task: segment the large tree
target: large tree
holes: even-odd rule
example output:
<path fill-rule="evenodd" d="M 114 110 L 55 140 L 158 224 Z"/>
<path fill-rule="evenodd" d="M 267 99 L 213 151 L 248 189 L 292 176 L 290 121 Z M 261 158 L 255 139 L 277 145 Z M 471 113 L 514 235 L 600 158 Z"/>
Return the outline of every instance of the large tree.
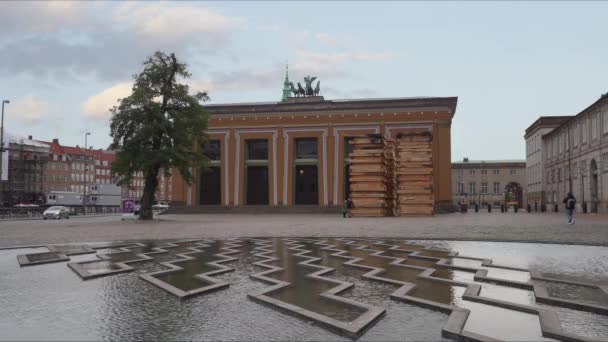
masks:
<path fill-rule="evenodd" d="M 207 116 L 202 104 L 209 99 L 206 91 L 190 95 L 188 85 L 181 83 L 192 75 L 187 70 L 187 65 L 179 62 L 173 53 L 169 55 L 162 52 L 156 52 L 143 63 L 143 71 L 135 76 L 131 95 L 119 100 L 119 104 L 111 109 L 111 136 L 113 140 L 111 148 L 117 151 L 116 159 L 112 165 L 112 172 L 118 180 L 118 185 L 129 185 L 134 175 L 139 172 L 143 172 L 145 183 L 139 217 L 144 220 L 152 219 L 152 207 L 158 183 L 159 172 L 169 173 L 173 169 L 177 169 L 186 182 L 191 183 L 193 179 L 192 170 L 206 166 L 208 159 L 196 148 L 206 141 Z"/>

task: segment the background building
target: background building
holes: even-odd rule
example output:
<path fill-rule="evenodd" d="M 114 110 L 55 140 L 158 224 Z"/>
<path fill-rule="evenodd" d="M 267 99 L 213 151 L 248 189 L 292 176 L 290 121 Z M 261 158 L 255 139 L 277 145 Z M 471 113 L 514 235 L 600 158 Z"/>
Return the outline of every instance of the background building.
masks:
<path fill-rule="evenodd" d="M 453 162 L 451 174 L 452 180 L 452 200 L 454 205 L 459 205 L 463 196 L 469 205 L 479 204 L 483 206 L 487 205 L 498 206 L 511 202 L 517 202 L 519 207 L 522 208 L 524 204 L 524 195 L 526 192 L 526 162 L 523 160 L 491 160 L 487 161 L 479 160 L 471 160 L 464 158 L 462 162 Z"/>
<path fill-rule="evenodd" d="M 591 212 L 608 212 L 608 92 L 575 116 L 570 118 L 542 137 L 542 144 L 547 153 L 543 156 L 546 196 L 547 203 L 554 205 L 562 205 L 561 201 L 570 190 L 577 199 L 577 207 L 579 211 L 586 209 Z"/>
<path fill-rule="evenodd" d="M 543 182 L 545 173 L 543 160 L 546 155 L 545 146 L 542 141 L 543 136 L 550 132 L 573 116 L 543 116 L 538 119 L 525 130 L 526 150 L 526 182 L 527 186 L 526 203 L 537 207 L 546 204 L 545 182 Z"/>
<path fill-rule="evenodd" d="M 340 206 L 348 194 L 348 139 L 354 136 L 372 133 L 380 133 L 390 137 L 409 130 L 427 130 L 433 133 L 433 159 L 435 202 L 438 210 L 452 208 L 450 168 L 451 152 L 450 128 L 457 102 L 457 97 L 442 97 L 339 100 L 325 100 L 322 96 L 290 97 L 281 102 L 210 105 L 205 106 L 209 114 L 209 143 L 201 148 L 213 162 L 206 172 L 197 172 L 199 176 L 194 184 L 188 186 L 177 174 L 173 173 L 173 201 L 192 207 L 204 205 L 239 206 L 247 205 L 286 206 L 302 205 L 323 206 Z"/>
<path fill-rule="evenodd" d="M 39 204 L 44 203 L 44 198 L 45 184 L 47 177 L 47 166 L 49 149 L 47 145 L 43 144 L 32 139 L 32 137 L 25 138 L 16 136 L 6 135 L 5 142 L 8 146 L 9 151 L 8 158 L 8 180 L 0 182 L 0 203 L 5 206 L 10 206 L 21 203 L 26 204 Z"/>

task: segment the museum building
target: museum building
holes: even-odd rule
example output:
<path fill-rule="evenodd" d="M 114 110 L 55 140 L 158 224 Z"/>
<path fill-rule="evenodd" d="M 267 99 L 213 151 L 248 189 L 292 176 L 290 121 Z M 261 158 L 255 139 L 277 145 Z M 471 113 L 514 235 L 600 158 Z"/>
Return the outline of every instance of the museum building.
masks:
<path fill-rule="evenodd" d="M 327 100 L 318 95 L 319 83 L 313 93 L 308 81 L 306 91 L 298 84 L 300 94 L 286 76 L 282 100 L 278 102 L 218 104 L 204 106 L 208 114 L 208 142 L 201 148 L 211 161 L 208 170 L 198 171 L 196 181 L 189 185 L 174 174 L 173 195 L 174 204 L 190 207 L 211 206 L 223 206 L 234 207 L 252 205 L 278 207 L 306 205 L 323 207 L 340 206 L 349 194 L 349 138 L 367 134 L 382 134 L 388 137 L 396 137 L 398 133 L 415 130 L 431 131 L 433 138 L 433 186 L 436 209 L 440 211 L 451 208 L 452 196 L 451 173 L 451 123 L 457 106 L 457 97 L 430 97 Z"/>

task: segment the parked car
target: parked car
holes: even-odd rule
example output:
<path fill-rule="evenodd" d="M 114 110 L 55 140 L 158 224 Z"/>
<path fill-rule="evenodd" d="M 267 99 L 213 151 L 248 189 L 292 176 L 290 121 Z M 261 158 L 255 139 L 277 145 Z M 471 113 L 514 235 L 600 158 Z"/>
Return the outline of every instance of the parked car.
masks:
<path fill-rule="evenodd" d="M 160 215 L 167 214 L 167 213 L 169 209 L 169 205 L 165 204 L 156 204 L 152 206 L 153 211 L 158 213 Z"/>
<path fill-rule="evenodd" d="M 69 219 L 69 210 L 67 207 L 61 206 L 52 206 L 43 212 L 43 218 L 44 220 L 49 219 L 59 219 L 64 218 Z"/>

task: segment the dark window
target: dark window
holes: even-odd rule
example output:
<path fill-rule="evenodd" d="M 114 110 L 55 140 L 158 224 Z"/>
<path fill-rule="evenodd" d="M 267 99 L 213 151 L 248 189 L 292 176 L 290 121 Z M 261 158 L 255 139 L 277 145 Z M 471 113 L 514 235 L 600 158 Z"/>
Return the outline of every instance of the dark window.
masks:
<path fill-rule="evenodd" d="M 317 139 L 313 138 L 307 138 L 303 139 L 295 139 L 296 151 L 296 159 L 318 159 L 317 144 Z"/>
<path fill-rule="evenodd" d="M 218 140 L 210 140 L 205 144 L 203 146 L 203 152 L 207 157 L 210 160 L 220 160 L 221 156 L 221 148 L 220 141 Z"/>
<path fill-rule="evenodd" d="M 268 160 L 268 140 L 264 139 L 257 139 L 255 140 L 246 140 L 247 148 L 247 160 Z"/>
<path fill-rule="evenodd" d="M 345 137 L 344 140 L 344 159 L 349 158 L 349 155 L 352 151 L 352 146 L 349 142 L 353 140 L 353 137 Z"/>

